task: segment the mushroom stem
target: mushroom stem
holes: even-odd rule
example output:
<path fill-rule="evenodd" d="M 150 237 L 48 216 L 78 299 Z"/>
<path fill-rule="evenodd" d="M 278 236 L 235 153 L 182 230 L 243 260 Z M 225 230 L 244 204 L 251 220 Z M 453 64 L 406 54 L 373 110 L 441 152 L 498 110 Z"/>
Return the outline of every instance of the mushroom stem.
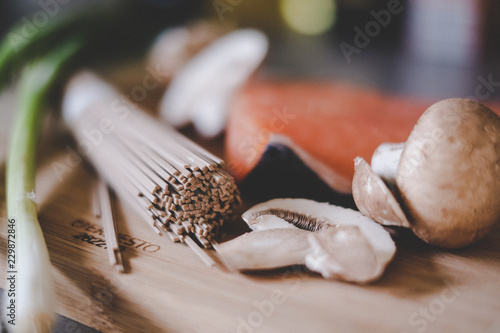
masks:
<path fill-rule="evenodd" d="M 287 266 L 304 264 L 306 255 L 311 252 L 308 237 L 309 232 L 301 229 L 281 228 L 276 229 L 267 229 L 248 233 L 227 242 L 220 244 L 217 251 L 221 259 L 230 270 L 260 270 Z"/>
<path fill-rule="evenodd" d="M 371 163 L 371 167 L 374 172 L 383 179 L 386 184 L 391 187 L 394 187 L 396 180 L 397 171 L 399 163 L 404 146 L 404 142 L 402 143 L 383 143 L 377 147 L 372 157 Z"/>

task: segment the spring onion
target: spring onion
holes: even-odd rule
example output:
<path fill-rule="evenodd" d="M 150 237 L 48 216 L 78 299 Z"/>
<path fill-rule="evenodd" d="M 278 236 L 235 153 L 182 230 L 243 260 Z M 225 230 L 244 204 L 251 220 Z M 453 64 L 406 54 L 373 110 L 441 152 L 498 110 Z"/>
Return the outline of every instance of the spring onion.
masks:
<path fill-rule="evenodd" d="M 55 320 L 55 295 L 49 255 L 37 216 L 37 208 L 34 200 L 35 186 L 36 148 L 41 127 L 43 112 L 47 94 L 57 78 L 64 63 L 80 48 L 81 44 L 80 40 L 70 40 L 40 59 L 25 66 L 21 74 L 19 85 L 19 104 L 16 119 L 11 137 L 6 169 L 7 195 L 7 209 L 9 221 L 15 221 L 15 270 L 17 274 L 15 302 L 17 306 L 15 332 L 50 332 Z"/>

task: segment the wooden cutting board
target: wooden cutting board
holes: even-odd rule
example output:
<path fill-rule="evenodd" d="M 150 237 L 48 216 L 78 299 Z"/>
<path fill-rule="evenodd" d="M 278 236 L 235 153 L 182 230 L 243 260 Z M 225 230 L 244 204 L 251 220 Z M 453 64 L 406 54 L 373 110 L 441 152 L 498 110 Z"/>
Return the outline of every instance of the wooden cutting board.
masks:
<path fill-rule="evenodd" d="M 41 223 L 49 249 L 56 282 L 59 313 L 103 332 L 405 332 L 500 332 L 500 226 L 477 245 L 462 250 L 448 251 L 433 248 L 404 233 L 398 239 L 398 253 L 379 282 L 364 286 L 327 280 L 298 266 L 254 274 L 229 273 L 221 264 L 208 268 L 185 244 L 175 244 L 166 236 L 160 237 L 131 209 L 121 204 L 118 208 L 118 229 L 126 273 L 119 274 L 109 264 L 100 220 L 93 215 L 92 200 L 96 180 L 90 169 L 81 162 L 60 178 L 55 171 L 58 163 L 67 163 L 69 137 L 49 133 L 44 139 L 37 181 L 37 196 Z M 3 173 L 2 169 L 0 204 L 1 231 L 0 236 L 0 256 L 4 264 L 6 256 L 6 220 Z M 236 220 L 225 232 L 233 235 L 242 232 L 242 221 Z M 3 125 L 11 109 L 2 105 L 0 115 Z M 5 272 L 2 268 L 0 287 L 5 288 Z M 217 262 L 217 253 L 208 251 Z"/>

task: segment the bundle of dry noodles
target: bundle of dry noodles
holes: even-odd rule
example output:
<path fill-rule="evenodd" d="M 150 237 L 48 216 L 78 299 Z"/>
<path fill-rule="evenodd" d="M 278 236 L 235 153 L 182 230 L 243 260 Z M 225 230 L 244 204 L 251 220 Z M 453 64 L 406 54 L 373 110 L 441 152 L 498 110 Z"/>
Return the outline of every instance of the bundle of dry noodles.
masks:
<path fill-rule="evenodd" d="M 225 170 L 223 161 L 180 134 L 174 129 L 160 124 L 141 110 L 112 87 L 91 72 L 82 72 L 75 76 L 68 85 L 63 103 L 63 115 L 77 139 L 79 152 L 87 156 L 101 175 L 115 191 L 119 197 L 137 210 L 157 233 L 167 233 L 175 241 L 193 241 L 188 237 L 192 237 L 205 248 L 210 248 L 212 238 L 222 224 L 233 212 L 234 207 L 240 202 L 239 193 L 232 177 Z"/>

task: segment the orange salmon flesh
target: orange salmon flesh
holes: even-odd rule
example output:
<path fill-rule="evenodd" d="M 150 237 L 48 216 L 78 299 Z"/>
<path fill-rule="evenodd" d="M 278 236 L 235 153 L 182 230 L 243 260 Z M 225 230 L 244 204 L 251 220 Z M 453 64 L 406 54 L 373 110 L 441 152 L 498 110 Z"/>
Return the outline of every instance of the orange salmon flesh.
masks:
<path fill-rule="evenodd" d="M 236 96 L 231 106 L 226 136 L 227 166 L 240 183 L 258 163 L 270 140 L 277 135 L 287 137 L 294 145 L 325 166 L 342 179 L 350 183 L 354 173 L 354 158 L 360 156 L 369 162 L 376 148 L 383 142 L 401 142 L 405 141 L 422 113 L 435 101 L 426 101 L 385 94 L 374 90 L 345 84 L 326 82 L 255 82 L 248 83 Z M 500 110 L 497 103 L 495 110 Z"/>

